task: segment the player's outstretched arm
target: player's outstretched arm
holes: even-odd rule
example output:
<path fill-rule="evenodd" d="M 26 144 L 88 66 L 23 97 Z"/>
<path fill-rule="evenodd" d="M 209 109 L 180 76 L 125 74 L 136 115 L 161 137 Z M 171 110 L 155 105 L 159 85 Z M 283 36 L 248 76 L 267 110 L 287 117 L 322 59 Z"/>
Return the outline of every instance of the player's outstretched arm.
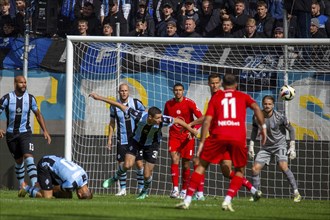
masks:
<path fill-rule="evenodd" d="M 91 93 L 90 92 L 89 97 L 91 97 L 96 100 L 105 102 L 109 104 L 117 107 L 121 109 L 122 111 L 126 111 L 126 110 L 128 107 L 118 102 L 107 98 L 99 95 L 95 93 Z"/>
<path fill-rule="evenodd" d="M 257 103 L 253 103 L 251 106 L 251 108 L 254 112 L 254 114 L 256 118 L 258 123 L 261 127 L 261 131 L 260 134 L 262 137 L 261 141 L 262 145 L 265 145 L 267 136 L 267 128 L 266 126 L 264 117 L 262 112 L 260 108 Z"/>
<path fill-rule="evenodd" d="M 196 130 L 190 126 L 182 120 L 178 118 L 172 118 L 174 119 L 173 123 L 175 124 L 179 124 L 180 125 L 186 129 L 190 132 L 195 136 L 198 134 L 197 130 Z"/>

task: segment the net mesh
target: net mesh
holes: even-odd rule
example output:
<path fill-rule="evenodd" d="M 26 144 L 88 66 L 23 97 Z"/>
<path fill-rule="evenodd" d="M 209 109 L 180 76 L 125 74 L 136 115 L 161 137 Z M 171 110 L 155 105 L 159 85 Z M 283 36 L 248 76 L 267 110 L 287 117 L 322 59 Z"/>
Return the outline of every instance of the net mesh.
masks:
<path fill-rule="evenodd" d="M 73 42 L 73 62 L 73 96 L 72 159 L 86 169 L 90 180 L 89 186 L 97 193 L 115 193 L 118 189 L 114 187 L 107 189 L 102 188 L 102 182 L 114 174 L 118 167 L 116 159 L 116 146 L 110 152 L 107 148 L 107 142 L 108 126 L 110 114 L 109 105 L 88 98 L 89 92 L 95 92 L 108 98 L 117 99 L 118 84 L 122 82 L 128 83 L 130 87 L 130 95 L 141 100 L 146 107 L 156 106 L 163 110 L 166 101 L 173 97 L 172 88 L 174 84 L 180 82 L 185 86 L 186 96 L 194 100 L 200 109 L 205 113 L 210 96 L 210 92 L 207 83 L 208 74 L 215 72 L 223 74 L 229 72 L 236 74 L 239 80 L 239 89 L 250 94 L 260 105 L 263 95 L 272 95 L 276 97 L 276 109 L 286 114 L 296 130 L 296 139 L 297 159 L 289 161 L 289 165 L 297 181 L 300 192 L 305 198 L 316 199 L 329 199 L 329 152 L 330 128 L 329 115 L 330 101 L 329 97 L 330 89 L 330 44 L 324 45 L 269 45 L 265 46 L 251 45 L 217 45 L 205 44 L 201 45 L 193 44 L 152 44 L 96 42 L 81 42 Z M 172 188 L 170 169 L 171 163 L 167 145 L 167 130 L 164 130 L 158 161 L 154 169 L 151 193 L 161 195 L 169 195 Z M 292 191 L 285 177 L 278 169 L 273 159 L 270 165 L 262 170 L 261 177 L 261 189 L 266 197 L 284 198 L 292 196 Z M 205 194 L 209 196 L 225 196 L 229 181 L 222 176 L 219 165 L 211 165 L 206 173 Z M 294 87 L 296 91 L 296 97 L 285 106 L 283 101 L 277 98 L 280 88 L 288 77 L 288 84 Z M 130 193 L 136 193 L 137 187 L 136 175 L 133 168 L 128 174 L 127 188 Z M 252 111 L 248 110 L 247 117 L 248 138 L 251 130 Z M 252 161 L 249 161 L 246 172 L 247 177 L 250 181 Z M 250 196 L 249 192 L 242 189 L 238 196 Z M 258 152 L 258 146 L 254 151 Z"/>

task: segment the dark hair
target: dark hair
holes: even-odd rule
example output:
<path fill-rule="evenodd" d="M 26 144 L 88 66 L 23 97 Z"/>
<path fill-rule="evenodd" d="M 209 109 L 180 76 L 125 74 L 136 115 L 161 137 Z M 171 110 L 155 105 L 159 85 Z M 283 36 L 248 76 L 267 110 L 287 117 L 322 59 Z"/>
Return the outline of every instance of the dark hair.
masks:
<path fill-rule="evenodd" d="M 265 99 L 268 99 L 272 100 L 273 103 L 275 103 L 275 100 L 273 96 L 269 95 L 265 95 L 262 100 L 262 104 L 263 103 Z"/>
<path fill-rule="evenodd" d="M 161 114 L 162 112 L 160 109 L 154 106 L 150 108 L 149 107 L 148 114 L 149 115 L 153 117 L 157 114 Z"/>
<path fill-rule="evenodd" d="M 220 74 L 216 73 L 212 73 L 208 76 L 208 80 L 210 83 L 210 80 L 215 78 L 219 78 L 221 82 L 221 78 Z"/>
<path fill-rule="evenodd" d="M 179 86 L 183 88 L 184 91 L 184 87 L 182 83 L 176 83 L 173 87 L 173 91 L 174 89 L 174 88 Z"/>
<path fill-rule="evenodd" d="M 236 77 L 235 75 L 231 73 L 226 73 L 228 74 L 225 74 L 223 81 L 223 85 L 226 86 L 231 86 L 237 83 Z"/>

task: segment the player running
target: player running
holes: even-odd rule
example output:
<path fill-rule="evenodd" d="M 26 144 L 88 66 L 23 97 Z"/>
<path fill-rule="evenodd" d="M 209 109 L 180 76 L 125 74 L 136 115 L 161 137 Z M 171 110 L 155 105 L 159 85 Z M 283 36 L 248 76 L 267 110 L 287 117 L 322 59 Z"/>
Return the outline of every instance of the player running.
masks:
<path fill-rule="evenodd" d="M 258 189 L 260 185 L 260 173 L 262 169 L 265 165 L 269 165 L 269 163 L 272 157 L 275 156 L 278 165 L 280 169 L 287 178 L 294 192 L 294 202 L 300 202 L 302 198 L 298 190 L 297 184 L 294 176 L 292 172 L 288 166 L 288 155 L 291 160 L 296 159 L 295 144 L 295 133 L 294 129 L 284 115 L 274 110 L 274 105 L 275 101 L 272 96 L 267 95 L 262 98 L 263 111 L 262 109 L 265 118 L 265 122 L 267 126 L 267 137 L 266 144 L 262 146 L 255 159 L 254 164 L 252 168 L 252 176 L 253 186 Z M 256 139 L 258 131 L 258 126 L 257 126 L 255 117 L 253 117 L 253 128 L 251 134 L 251 138 L 249 146 L 249 155 L 252 160 L 254 157 L 254 143 Z M 290 131 L 289 132 L 290 142 L 290 147 L 287 152 L 286 134 L 286 130 Z"/>

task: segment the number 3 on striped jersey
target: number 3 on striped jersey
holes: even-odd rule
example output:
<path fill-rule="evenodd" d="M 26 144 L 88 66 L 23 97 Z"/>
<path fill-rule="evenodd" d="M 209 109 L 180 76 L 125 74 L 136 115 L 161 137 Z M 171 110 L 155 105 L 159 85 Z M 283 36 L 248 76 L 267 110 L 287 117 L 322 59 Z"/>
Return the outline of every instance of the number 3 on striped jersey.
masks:
<path fill-rule="evenodd" d="M 236 118 L 236 98 L 226 98 L 222 99 L 221 103 L 223 106 L 223 114 L 224 118 L 229 118 L 229 111 L 230 109 L 231 118 Z"/>

